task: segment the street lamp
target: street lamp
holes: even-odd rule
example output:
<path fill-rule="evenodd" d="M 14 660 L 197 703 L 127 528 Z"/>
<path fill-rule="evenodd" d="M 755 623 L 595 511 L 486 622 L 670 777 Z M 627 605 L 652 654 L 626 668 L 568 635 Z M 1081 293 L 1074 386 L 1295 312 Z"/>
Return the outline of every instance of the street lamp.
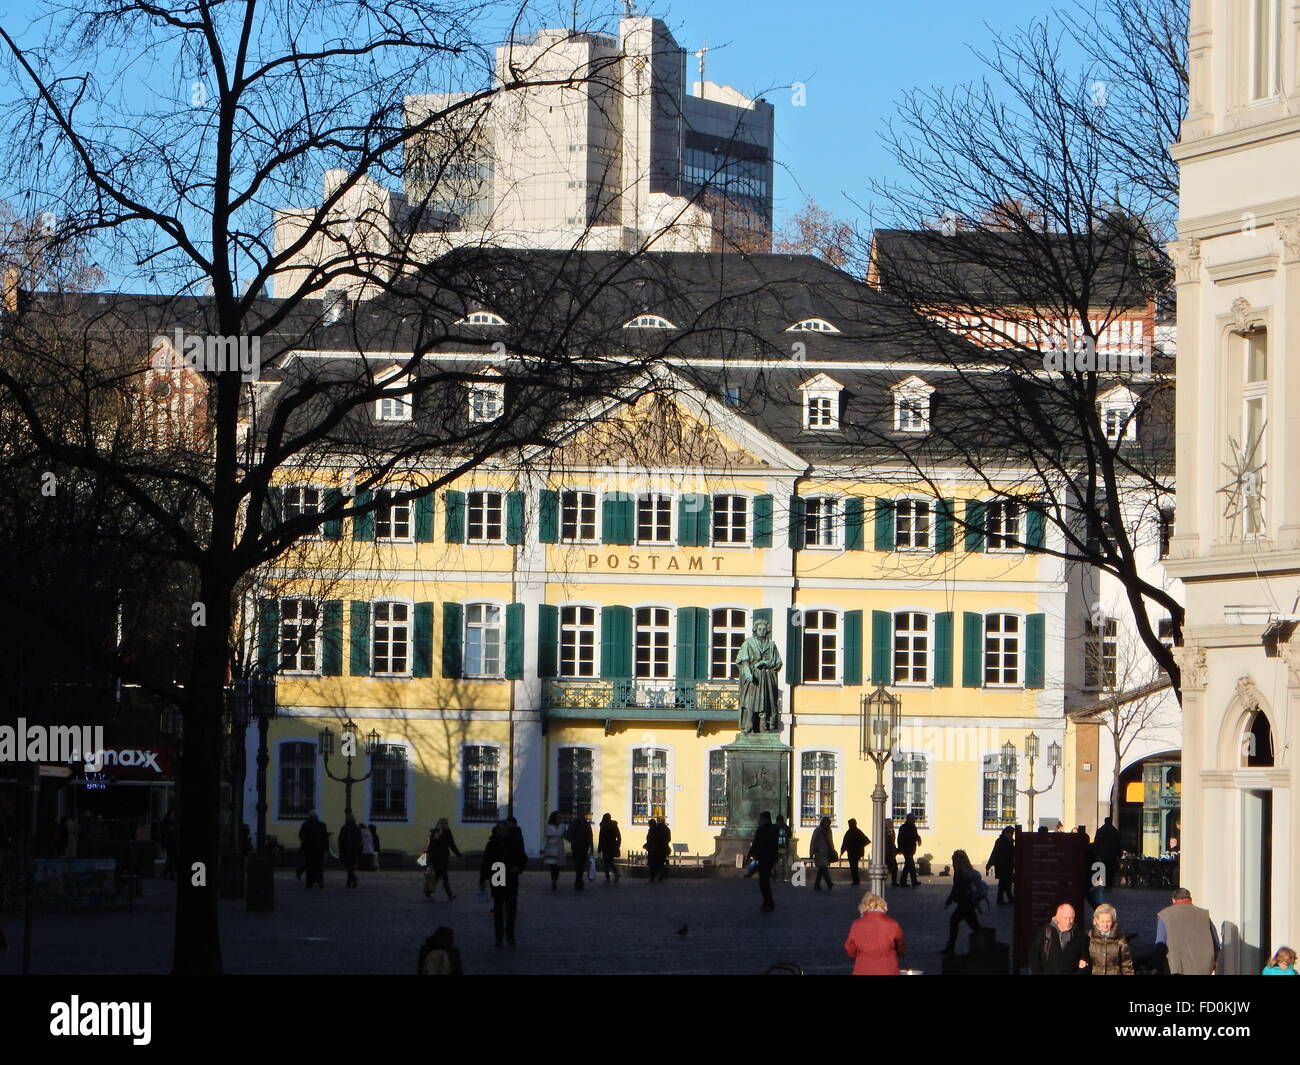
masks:
<path fill-rule="evenodd" d="M 1035 764 L 1040 755 L 1040 738 L 1032 732 L 1025 737 L 1024 752 L 1029 768 L 1029 787 L 1025 789 L 1016 789 L 1017 793 L 1028 796 L 1028 822 L 1031 831 L 1035 829 L 1034 806 L 1035 797 L 1051 789 L 1054 785 L 1061 763 L 1061 747 L 1055 741 L 1048 746 L 1047 757 L 1052 776 L 1046 787 L 1039 789 L 1034 788 Z M 1016 749 L 1009 739 L 1001 748 L 1001 767 L 1004 774 L 1014 778 L 1018 770 Z"/>
<path fill-rule="evenodd" d="M 325 773 L 332 779 L 345 784 L 345 818 L 352 814 L 352 788 L 354 784 L 363 782 L 371 776 L 374 768 L 373 763 L 364 776 L 356 777 L 352 776 L 352 761 L 356 754 L 356 735 L 358 726 L 350 719 L 343 725 L 344 743 L 344 756 L 346 760 L 346 768 L 344 776 L 337 776 L 330 771 L 328 761 L 335 751 L 334 734 L 328 727 L 319 733 L 319 749 L 322 756 Z M 378 748 L 380 736 L 373 728 L 367 736 L 366 754 L 373 757 Z"/>
<path fill-rule="evenodd" d="M 246 864 L 246 905 L 249 910 L 269 911 L 274 909 L 274 869 L 268 849 L 266 829 L 267 798 L 268 736 L 269 722 L 277 715 L 276 674 L 259 671 L 248 677 L 235 681 L 232 702 L 241 721 L 241 736 L 244 724 L 253 719 L 257 720 L 258 729 L 256 827 L 256 851 Z"/>
<path fill-rule="evenodd" d="M 868 872 L 868 886 L 873 894 L 884 896 L 886 835 L 885 822 L 885 806 L 887 795 L 883 782 L 884 767 L 892 755 L 901 721 L 901 698 L 888 691 L 882 681 L 876 685 L 875 690 L 861 699 L 859 752 L 862 759 L 870 758 L 876 766 L 876 785 L 872 795 L 873 812 L 872 857 Z"/>

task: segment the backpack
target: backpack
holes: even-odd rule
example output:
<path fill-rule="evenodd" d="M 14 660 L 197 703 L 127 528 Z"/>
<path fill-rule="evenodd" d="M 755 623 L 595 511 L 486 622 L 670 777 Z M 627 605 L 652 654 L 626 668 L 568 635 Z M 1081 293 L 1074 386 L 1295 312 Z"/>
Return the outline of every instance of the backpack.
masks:
<path fill-rule="evenodd" d="M 987 884 L 973 869 L 970 876 L 970 890 L 972 900 L 977 909 L 981 904 L 988 905 L 990 893 Z"/>

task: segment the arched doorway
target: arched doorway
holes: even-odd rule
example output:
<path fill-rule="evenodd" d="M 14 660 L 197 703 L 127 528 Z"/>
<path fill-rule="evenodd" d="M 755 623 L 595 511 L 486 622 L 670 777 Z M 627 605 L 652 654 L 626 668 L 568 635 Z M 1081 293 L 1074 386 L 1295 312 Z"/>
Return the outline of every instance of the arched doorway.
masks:
<path fill-rule="evenodd" d="M 1147 857 L 1177 856 L 1181 847 L 1181 751 L 1168 751 L 1148 756 L 1124 768 L 1120 778 L 1120 801 L 1118 825 L 1122 850 L 1132 854 Z"/>

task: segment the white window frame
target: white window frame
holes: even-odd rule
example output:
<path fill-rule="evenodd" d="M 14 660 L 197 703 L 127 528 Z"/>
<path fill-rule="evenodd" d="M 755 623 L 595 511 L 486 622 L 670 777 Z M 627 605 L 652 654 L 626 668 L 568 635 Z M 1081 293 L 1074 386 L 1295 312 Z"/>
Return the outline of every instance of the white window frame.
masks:
<path fill-rule="evenodd" d="M 752 538 L 752 526 L 753 498 L 747 495 L 738 493 L 716 493 L 711 496 L 710 505 L 710 537 L 711 545 L 717 547 L 748 547 Z M 743 507 L 744 513 L 743 519 L 740 523 L 740 539 L 718 540 L 717 535 L 718 528 L 717 521 L 720 511 L 718 500 L 729 500 L 727 510 L 729 520 L 725 523 L 728 530 L 734 530 L 736 525 L 734 512 L 737 500 Z"/>
<path fill-rule="evenodd" d="M 711 821 L 711 795 L 713 782 L 712 778 L 711 763 L 713 755 L 718 752 L 722 755 L 724 768 L 723 779 L 723 806 L 727 804 L 725 766 L 726 750 L 725 746 L 714 746 L 706 749 L 704 759 L 703 820 L 702 829 L 706 832 L 715 832 L 727 823 L 725 813 L 722 821 L 717 822 Z"/>
<path fill-rule="evenodd" d="M 1022 543 L 1000 544 L 995 547 L 995 540 L 1007 540 L 1024 541 L 1025 508 L 1020 504 L 1013 501 L 999 499 L 986 502 L 984 510 L 984 548 L 987 553 L 1024 553 L 1026 549 Z M 997 523 L 999 531 L 994 533 L 993 508 L 997 508 L 1002 519 Z M 1011 521 L 1006 520 L 1009 514 Z"/>
<path fill-rule="evenodd" d="M 635 789 L 636 779 L 636 754 L 641 751 L 662 751 L 664 755 L 664 810 L 663 815 L 671 830 L 675 822 L 674 800 L 675 752 L 673 745 L 657 742 L 642 742 L 629 749 L 628 758 L 628 767 L 627 824 L 641 827 L 646 826 L 653 811 L 653 790 L 648 788 L 647 813 L 644 819 L 638 820 L 636 816 Z M 634 841 L 633 850 L 638 845 Z"/>
<path fill-rule="evenodd" d="M 387 506 L 376 508 L 374 518 L 375 541 L 389 543 L 410 543 L 414 541 L 415 525 L 415 504 L 413 498 L 401 503 L 389 502 Z M 393 531 L 401 524 L 396 515 L 399 510 L 405 510 L 405 523 L 407 530 L 406 535 L 392 535 Z M 393 495 L 410 490 L 408 486 L 389 486 L 379 490 L 381 494 Z M 380 522 L 387 522 L 390 531 L 390 535 L 382 535 L 380 531 Z"/>
<path fill-rule="evenodd" d="M 915 434 L 921 434 L 929 432 L 931 428 L 931 397 L 935 388 L 913 374 L 891 388 L 894 397 L 893 410 L 893 427 L 896 432 Z"/>
<path fill-rule="evenodd" d="M 478 382 L 468 385 L 468 418 L 471 423 L 486 424 L 497 420 L 504 414 L 504 384 L 499 384 Z"/>
<path fill-rule="evenodd" d="M 505 607 L 500 601 L 482 599 L 463 603 L 462 638 L 462 675 L 467 678 L 502 679 L 504 674 L 506 634 Z M 469 658 L 471 641 L 470 637 L 472 627 L 485 634 L 493 630 L 497 632 L 496 642 L 496 655 L 498 667 L 496 671 L 471 671 Z M 471 610 L 487 608 L 498 612 L 494 625 L 482 620 L 476 624 L 471 621 Z M 481 654 L 480 666 L 487 662 L 486 655 Z M 486 649 L 486 643 L 482 646 Z"/>
<path fill-rule="evenodd" d="M 453 323 L 455 325 L 489 326 L 504 326 L 508 324 L 502 317 L 494 312 L 480 309 L 468 313 Z"/>
<path fill-rule="evenodd" d="M 369 622 L 370 626 L 370 675 L 374 677 L 410 677 L 412 673 L 412 657 L 414 638 L 414 603 L 409 600 L 394 598 L 372 599 Z M 380 671 L 375 669 L 376 656 L 379 643 L 378 636 L 380 621 L 378 615 L 380 606 L 400 606 L 405 608 L 406 614 L 405 620 L 401 622 L 390 620 L 385 623 L 385 628 L 391 628 L 397 625 L 404 625 L 406 629 L 405 646 L 405 669 L 401 671 Z M 390 647 L 389 660 L 390 666 L 394 656 L 391 653 L 391 637 L 389 641 Z"/>
<path fill-rule="evenodd" d="M 594 604 L 584 603 L 569 603 L 558 606 L 557 635 L 557 679 L 577 680 L 596 679 L 599 675 L 600 631 L 600 608 Z M 580 613 L 574 615 L 579 619 L 577 623 L 568 627 L 570 631 L 580 634 L 588 630 L 592 635 L 590 673 L 565 673 L 564 668 L 564 648 L 566 627 L 563 614 L 567 610 L 579 611 L 588 610 L 592 612 L 592 619 L 589 625 L 582 622 Z M 574 640 L 575 664 L 581 665 L 582 642 L 580 637 Z"/>
<path fill-rule="evenodd" d="M 1282 21 L 1284 16 L 1282 0 L 1250 0 L 1249 35 L 1247 41 L 1248 97 L 1251 104 L 1256 105 L 1278 100 L 1280 93 L 1283 57 L 1283 40 Z M 1268 91 L 1261 94 L 1259 88 L 1261 80 L 1267 83 Z M 1261 27 L 1261 14 L 1267 19 L 1268 25 Z M 1258 46 L 1262 42 L 1266 46 L 1263 54 Z"/>
<path fill-rule="evenodd" d="M 634 538 L 637 546 L 671 545 L 675 543 L 675 499 L 671 494 L 660 492 L 644 492 L 637 495 L 634 504 Z M 666 537 L 643 540 L 641 536 L 642 524 L 641 516 L 643 503 L 648 503 L 652 520 L 650 528 L 656 533 L 665 531 L 658 518 L 666 511 Z"/>
<path fill-rule="evenodd" d="M 1016 689 L 1024 688 L 1026 657 L 1026 615 L 1017 612 L 994 611 L 983 615 L 983 643 L 981 649 L 981 686 L 985 688 Z M 1016 680 L 1012 682 L 1001 680 L 992 683 L 987 679 L 988 671 L 989 639 L 989 620 L 993 618 L 1017 618 L 1017 629 L 1015 633 L 1000 632 L 994 635 L 998 637 L 998 650 L 994 652 L 999 656 L 1000 662 L 998 669 L 999 674 L 1005 674 L 1005 658 L 1008 653 L 1004 648 L 1008 637 L 1014 636 L 1017 642 L 1016 654 Z"/>
<path fill-rule="evenodd" d="M 710 681 L 732 681 L 739 677 L 739 673 L 734 661 L 735 656 L 752 630 L 752 608 L 736 605 L 720 605 L 709 608 L 709 652 L 710 658 L 709 671 Z M 724 634 L 728 656 L 726 673 L 722 676 L 717 675 L 714 654 L 718 633 Z M 721 625 L 716 624 L 715 616 L 718 611 L 727 611 L 726 624 Z M 733 612 L 741 613 L 741 620 L 739 626 L 734 624 Z"/>
<path fill-rule="evenodd" d="M 804 331 L 809 332 L 838 333 L 842 331 L 825 319 L 817 317 L 812 317 L 795 322 L 787 328 L 785 332 L 797 332 Z"/>
<path fill-rule="evenodd" d="M 306 819 L 306 812 L 301 816 L 285 816 L 282 803 L 283 759 L 283 747 L 290 744 L 303 744 L 310 747 L 313 753 L 312 785 L 313 784 L 311 799 L 307 807 L 308 811 L 321 809 L 321 797 L 322 781 L 325 775 L 318 759 L 318 739 L 300 736 L 286 736 L 276 741 L 274 795 L 275 793 L 275 806 L 274 821 L 284 823 L 300 823 Z M 270 804 L 268 795 L 268 808 Z"/>
<path fill-rule="evenodd" d="M 675 677 L 675 607 L 657 602 L 656 604 L 641 604 L 632 608 L 632 679 L 642 681 L 672 681 Z M 651 672 L 643 676 L 639 671 L 641 663 L 641 636 L 644 631 L 651 637 L 648 646 L 650 652 L 649 663 Z M 642 627 L 638 615 L 643 611 L 651 611 L 651 624 Z M 661 626 L 657 621 L 654 611 L 662 611 L 665 617 Z M 655 671 L 660 668 L 659 657 L 661 651 L 663 655 L 662 674 Z"/>
<path fill-rule="evenodd" d="M 1113 691 L 1118 683 L 1118 664 L 1119 622 L 1118 617 L 1099 617 L 1100 626 L 1095 626 L 1090 616 L 1085 623 L 1083 691 Z"/>
<path fill-rule="evenodd" d="M 803 540 L 806 549 L 817 550 L 837 550 L 841 548 L 844 517 L 843 497 L 825 494 L 803 497 L 804 509 L 804 533 Z M 821 523 L 821 528 L 829 528 L 829 542 L 813 542 L 809 535 L 809 522 L 814 502 L 829 504 L 830 515 L 820 515 L 817 520 Z M 829 527 L 825 524 L 829 520 Z"/>
<path fill-rule="evenodd" d="M 295 484 L 283 486 L 283 519 L 287 521 L 305 514 L 320 515 L 325 508 L 325 499 L 328 488 L 311 482 L 310 484 Z M 296 508 L 290 503 L 290 493 L 305 493 L 312 492 L 317 493 L 317 504 L 314 509 L 299 504 Z M 320 524 L 300 538 L 311 540 L 320 539 L 322 535 L 322 528 Z"/>
<path fill-rule="evenodd" d="M 279 599 L 278 611 L 279 617 L 277 636 L 278 672 L 285 675 L 316 676 L 321 674 L 322 629 L 322 603 L 309 597 L 287 596 Z M 305 669 L 299 664 L 291 668 L 285 668 L 283 651 L 284 631 L 286 625 L 285 608 L 286 603 L 310 604 L 314 607 L 315 615 L 311 623 L 314 631 L 310 651 L 314 666 Z M 294 626 L 299 631 L 294 658 L 295 663 L 301 662 L 303 646 L 301 631 L 303 625 L 300 617 Z"/>
<path fill-rule="evenodd" d="M 591 770 L 591 809 L 587 815 L 593 821 L 601 795 L 600 774 L 600 748 L 592 743 L 563 741 L 557 744 L 553 750 L 551 770 L 552 791 L 550 809 L 564 812 L 560 802 L 560 753 L 566 749 L 585 750 L 591 754 L 592 763 Z M 626 841 L 623 848 L 626 852 Z"/>
<path fill-rule="evenodd" d="M 837 396 L 810 392 L 804 396 L 804 429 L 811 431 L 832 431 L 838 428 L 838 413 L 835 408 Z"/>
<path fill-rule="evenodd" d="M 504 743 L 490 740 L 465 740 L 460 743 L 457 750 L 457 799 L 456 816 L 458 825 L 462 827 L 473 827 L 493 824 L 500 818 L 502 809 L 508 804 L 502 799 L 507 790 L 508 772 L 507 758 L 509 753 Z M 465 752 L 466 748 L 488 748 L 497 750 L 496 815 L 491 817 L 477 817 L 465 819 L 467 783 L 465 768 Z"/>
<path fill-rule="evenodd" d="M 933 553 L 936 530 L 936 501 L 928 498 L 914 497 L 901 497 L 894 500 L 891 508 L 894 528 L 893 550 L 898 552 Z M 902 543 L 902 516 L 901 511 L 903 506 L 908 506 L 912 525 L 908 543 Z M 926 507 L 924 530 L 917 527 L 918 520 L 921 516 L 915 513 L 917 506 Z M 925 543 L 916 542 L 923 536 Z"/>
<path fill-rule="evenodd" d="M 843 620 L 843 612 L 835 608 L 815 606 L 802 609 L 802 624 L 799 628 L 799 637 L 803 651 L 802 658 L 800 683 L 806 685 L 841 686 L 841 677 L 842 658 L 844 652 L 842 628 Z M 819 628 L 813 631 L 823 634 L 818 643 L 818 679 L 807 679 L 809 660 L 806 638 L 812 626 L 808 624 L 810 616 L 816 614 L 830 614 L 834 619 L 834 628 Z M 823 644 L 826 634 L 834 634 L 834 657 L 829 669 L 831 678 L 825 679 L 819 675 L 827 668 L 822 659 L 824 648 Z"/>
<path fill-rule="evenodd" d="M 1018 753 L 1016 770 L 1010 773 L 1002 772 L 1001 751 L 982 755 L 980 761 L 980 790 L 979 803 L 981 832 L 1001 832 L 1006 826 L 1013 826 L 1018 823 L 1018 805 L 1019 795 L 1016 790 L 1018 783 L 1019 757 Z M 986 777 L 993 775 L 998 783 L 999 817 L 991 821 L 985 817 L 985 797 Z M 1010 790 L 1012 812 L 1009 820 L 1000 815 L 1007 797 Z M 991 764 L 994 768 L 991 774 L 989 768 Z"/>
<path fill-rule="evenodd" d="M 365 807 L 370 821 L 383 825 L 400 825 L 412 823 L 415 803 L 414 784 L 413 745 L 405 738 L 395 738 L 381 737 L 377 746 L 399 748 L 404 752 L 403 796 L 404 800 L 404 817 L 381 817 L 374 814 L 373 807 L 374 791 L 379 778 L 372 772 L 368 779 L 365 800 Z M 366 761 L 369 768 L 374 769 L 374 755 L 367 755 Z"/>
<path fill-rule="evenodd" d="M 818 780 L 830 779 L 830 792 L 832 808 L 830 815 L 833 829 L 838 827 L 842 820 L 841 787 L 841 775 L 843 767 L 843 758 L 841 752 L 833 747 L 817 746 L 800 749 L 796 763 L 798 771 L 798 827 L 815 829 L 820 823 L 821 818 L 828 815 L 818 812 L 812 820 L 805 817 L 803 804 L 805 772 L 804 765 L 804 758 L 809 755 L 829 755 L 833 761 L 829 772 L 819 766 L 815 771 Z M 822 788 L 818 787 L 818 795 L 823 794 Z"/>
<path fill-rule="evenodd" d="M 929 611 L 908 609 L 895 610 L 891 615 L 890 674 L 892 685 L 902 687 L 932 687 L 935 654 L 934 617 Z M 905 668 L 907 679 L 898 679 L 898 656 L 900 652 L 900 638 L 904 639 L 905 651 L 909 663 Z M 912 627 L 902 632 L 898 628 L 900 617 L 909 616 L 914 627 L 917 616 L 923 619 L 923 627 L 919 629 Z M 915 656 L 924 653 L 923 677 L 919 680 L 913 679 Z M 925 640 L 924 652 L 915 649 L 916 640 Z"/>
<path fill-rule="evenodd" d="M 404 395 L 382 396 L 375 403 L 375 419 L 381 422 L 409 422 L 413 416 L 413 398 L 407 391 Z M 398 373 L 383 382 L 384 391 L 405 391 L 410 388 L 411 381 L 408 374 Z"/>
<path fill-rule="evenodd" d="M 647 313 L 636 316 L 621 327 L 627 329 L 677 329 L 675 325 L 665 318 L 659 315 Z"/>
<path fill-rule="evenodd" d="M 891 767 L 888 802 L 888 806 L 896 834 L 913 807 L 908 807 L 900 817 L 894 810 L 894 788 L 895 772 L 898 766 L 906 762 L 910 763 L 919 757 L 924 764 L 924 768 L 919 774 L 909 769 L 906 774 L 908 781 L 920 777 L 924 783 L 924 817 L 918 817 L 916 823 L 918 828 L 927 828 L 930 824 L 929 814 L 933 809 L 935 759 L 922 750 L 903 750 L 895 753 L 890 762 Z"/>
<path fill-rule="evenodd" d="M 598 493 L 584 488 L 566 488 L 559 491 L 557 523 L 557 541 L 562 544 L 599 544 L 601 535 L 601 505 Z M 565 537 L 565 524 L 566 496 L 575 497 L 577 517 L 574 523 L 577 536 Z M 583 514 L 588 508 L 590 512 L 592 533 L 590 537 L 582 536 Z M 590 506 L 584 506 L 583 497 L 588 497 Z"/>
<path fill-rule="evenodd" d="M 1136 441 L 1136 424 L 1137 420 L 1132 405 L 1111 404 L 1102 406 L 1101 414 L 1105 439 L 1113 444 Z"/>
<path fill-rule="evenodd" d="M 506 523 L 506 492 L 498 489 L 486 488 L 467 492 L 465 498 L 465 543 L 470 544 L 490 544 L 499 545 L 505 543 Z M 496 537 L 483 536 L 476 537 L 471 534 L 472 515 L 476 505 L 471 501 L 477 496 L 483 497 L 483 501 L 480 505 L 483 510 L 483 517 L 480 523 L 485 532 L 488 527 L 488 505 L 486 496 L 496 496 L 498 501 L 496 505 L 500 532 Z"/>
<path fill-rule="evenodd" d="M 1256 470 L 1264 467 L 1268 459 L 1269 389 L 1272 353 L 1268 330 L 1258 327 L 1242 338 L 1242 395 L 1238 445 L 1252 458 Z M 1261 485 L 1258 490 L 1261 496 L 1256 509 L 1250 507 L 1244 486 L 1242 486 L 1242 540 L 1262 539 L 1267 535 L 1268 517 Z M 1264 373 L 1259 380 L 1251 380 L 1251 358 L 1255 342 L 1263 341 Z M 1257 403 L 1260 414 L 1258 447 L 1252 451 L 1251 410 Z M 1264 472 L 1256 474 L 1259 481 L 1264 481 Z"/>

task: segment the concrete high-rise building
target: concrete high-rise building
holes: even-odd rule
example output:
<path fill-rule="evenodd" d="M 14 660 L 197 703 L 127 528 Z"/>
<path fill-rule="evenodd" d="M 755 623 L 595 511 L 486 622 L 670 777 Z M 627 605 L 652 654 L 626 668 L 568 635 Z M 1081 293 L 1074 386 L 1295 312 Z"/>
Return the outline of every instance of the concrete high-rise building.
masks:
<path fill-rule="evenodd" d="M 1174 153 L 1180 168 L 1179 238 L 1170 250 L 1177 267 L 1177 519 L 1167 570 L 1184 581 L 1187 603 L 1181 659 L 1183 711 L 1182 879 L 1225 930 L 1221 972 L 1258 973 L 1275 949 L 1300 937 L 1300 777 L 1294 739 L 1300 720 L 1300 578 L 1300 418 L 1300 363 L 1290 353 L 1300 345 L 1300 62 L 1297 10 L 1279 0 L 1191 0 L 1189 106 Z"/>
<path fill-rule="evenodd" d="M 541 249 L 709 251 L 735 246 L 747 251 L 769 251 L 772 227 L 773 107 L 700 77 L 687 92 L 688 56 L 664 23 L 653 17 L 633 16 L 620 19 L 617 35 L 549 28 L 502 44 L 496 51 L 495 92 L 477 99 L 471 94 L 413 94 L 405 100 L 407 126 L 428 125 L 406 145 L 403 192 L 394 192 L 364 178 L 338 204 L 339 227 L 302 250 L 303 270 L 292 269 L 277 278 L 277 296 L 298 287 L 307 268 L 346 251 L 371 260 L 371 270 L 387 281 L 397 261 L 428 262 L 452 248 L 469 244 Z M 312 219 L 317 208 L 281 211 L 276 218 L 277 247 L 286 247 Z M 327 199 L 348 176 L 343 171 L 329 171 L 323 180 Z"/>

